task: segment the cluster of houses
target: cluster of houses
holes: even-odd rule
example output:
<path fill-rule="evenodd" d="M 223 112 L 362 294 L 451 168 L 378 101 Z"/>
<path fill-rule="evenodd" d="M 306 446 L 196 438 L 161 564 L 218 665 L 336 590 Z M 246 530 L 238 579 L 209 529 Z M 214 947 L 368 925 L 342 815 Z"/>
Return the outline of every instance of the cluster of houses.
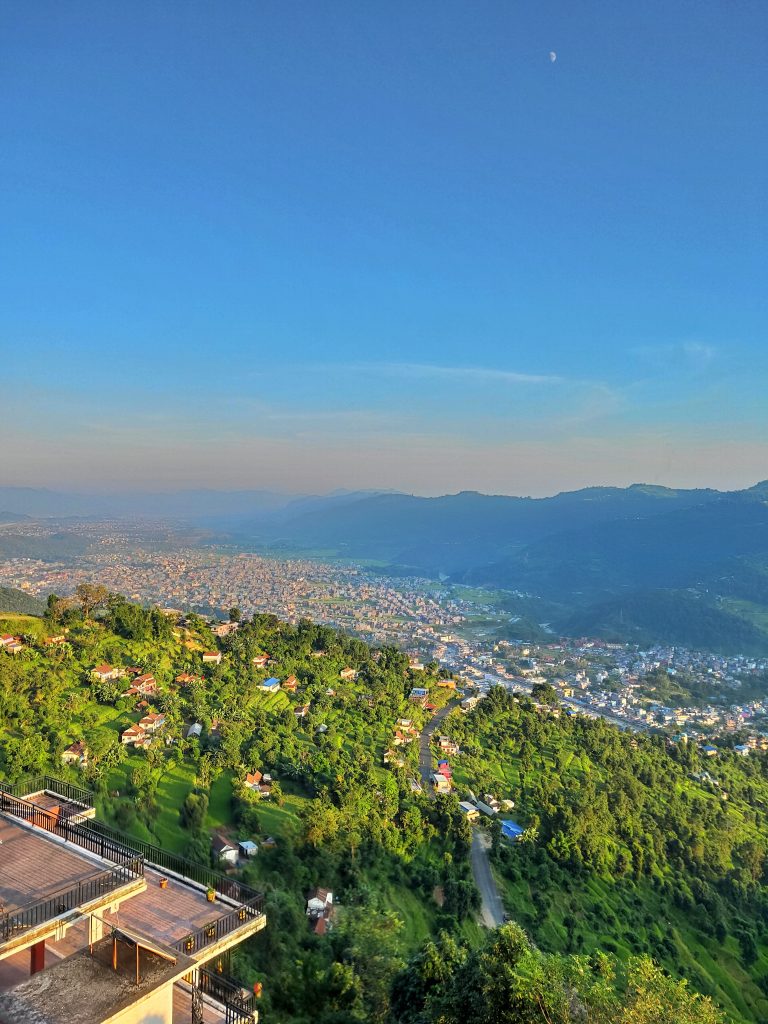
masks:
<path fill-rule="evenodd" d="M 241 857 L 247 859 L 257 855 L 259 848 L 258 844 L 251 840 L 232 842 L 225 836 L 220 833 L 215 833 L 212 838 L 212 851 L 215 861 L 223 867 L 235 867 Z M 263 846 L 274 845 L 274 840 L 264 842 Z"/>
<path fill-rule="evenodd" d="M 262 774 L 259 770 L 245 774 L 244 785 L 250 790 L 257 793 L 263 798 L 268 798 L 271 796 L 273 779 L 270 774 Z"/>
<path fill-rule="evenodd" d="M 756 751 L 765 752 L 768 748 L 768 737 L 762 734 L 751 734 L 746 737 L 745 741 L 732 747 L 718 747 L 708 743 L 700 745 L 699 749 L 702 755 L 708 758 L 713 758 L 730 750 L 743 757 L 747 757 Z M 686 743 L 695 739 L 686 733 L 679 733 L 667 743 Z"/>
<path fill-rule="evenodd" d="M 92 678 L 102 682 L 113 681 L 132 676 L 131 684 L 121 693 L 122 697 L 142 697 L 138 706 L 147 711 L 137 723 L 131 725 L 121 733 L 121 743 L 125 746 L 132 746 L 136 748 L 148 748 L 160 732 L 166 727 L 166 715 L 162 712 L 150 711 L 146 699 L 156 696 L 158 689 L 157 681 L 152 674 L 142 672 L 140 668 L 134 666 L 119 668 L 104 663 L 95 667 L 91 672 Z M 67 763 L 84 763 L 75 761 L 73 748 L 68 748 L 72 753 L 72 757 Z"/>
<path fill-rule="evenodd" d="M 453 790 L 452 771 L 449 761 L 444 755 L 449 752 L 452 756 L 460 753 L 459 745 L 447 736 L 441 735 L 434 741 L 440 753 L 437 770 L 432 774 L 431 779 L 433 790 L 437 793 L 449 793 Z"/>
<path fill-rule="evenodd" d="M 731 703 L 742 688 L 768 670 L 768 658 L 757 659 L 742 655 L 725 656 L 662 645 L 640 651 L 635 645 L 611 643 L 587 638 L 576 638 L 533 647 L 501 641 L 495 647 L 511 664 L 507 671 L 499 662 L 493 665 L 494 680 L 524 690 L 538 682 L 551 682 L 560 697 L 567 702 L 575 699 L 579 709 L 614 720 L 618 725 L 635 730 L 678 729 L 684 728 L 696 733 L 699 740 L 742 732 L 749 721 L 768 718 L 768 699 Z M 699 695 L 711 692 L 711 703 L 702 704 L 698 699 L 682 707 L 682 698 L 669 706 L 654 698 L 648 676 L 659 670 L 671 678 L 682 677 L 684 687 L 694 683 Z"/>
<path fill-rule="evenodd" d="M 437 794 L 450 793 L 453 787 L 452 776 L 452 770 L 447 759 L 439 759 L 438 764 L 437 771 L 433 773 L 431 778 L 433 789 Z"/>
<path fill-rule="evenodd" d="M 121 733 L 121 741 L 123 745 L 131 745 L 137 748 L 144 748 L 150 746 L 156 735 L 164 729 L 166 722 L 166 715 L 161 712 L 150 712 L 137 723 L 130 726 Z"/>
<path fill-rule="evenodd" d="M 296 676 L 292 674 L 282 681 L 276 677 L 271 677 L 263 681 L 258 688 L 263 692 L 271 694 L 275 694 L 281 691 L 293 694 L 297 693 L 299 682 Z M 294 714 L 298 721 L 306 718 L 310 709 L 310 704 L 304 704 L 294 707 Z"/>
<path fill-rule="evenodd" d="M 134 666 L 122 668 L 116 668 L 106 663 L 98 666 L 92 670 L 91 674 L 93 678 L 101 682 L 114 681 L 127 677 L 133 677 L 130 686 L 121 693 L 121 697 L 139 696 L 144 698 L 155 696 L 158 691 L 158 685 L 154 676 L 144 672 L 139 668 Z"/>
<path fill-rule="evenodd" d="M 2 634 L 0 637 L 0 649 L 9 654 L 15 655 L 20 653 L 28 647 L 20 637 L 10 634 Z M 51 647 L 65 643 L 67 640 L 66 634 L 59 634 L 57 635 L 45 637 L 42 644 L 47 647 Z"/>
<path fill-rule="evenodd" d="M 482 813 L 489 817 L 495 817 L 501 810 L 508 811 L 514 808 L 514 801 L 510 799 L 500 800 L 491 794 L 485 793 L 482 800 L 472 795 L 472 799 L 461 801 L 459 807 L 470 821 L 476 821 Z"/>
<path fill-rule="evenodd" d="M 23 650 L 25 646 L 19 638 L 9 634 L 0 635 L 0 647 L 6 653 L 14 655 L 19 653 Z"/>

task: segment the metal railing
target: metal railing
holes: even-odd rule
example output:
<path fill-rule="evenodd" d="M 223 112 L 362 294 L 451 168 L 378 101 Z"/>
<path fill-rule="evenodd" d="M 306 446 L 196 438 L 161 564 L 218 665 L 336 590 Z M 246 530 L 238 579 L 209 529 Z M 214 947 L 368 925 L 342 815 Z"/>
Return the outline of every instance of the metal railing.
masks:
<path fill-rule="evenodd" d="M 235 980 L 204 968 L 199 968 L 196 974 L 195 985 L 199 990 L 224 1006 L 226 1013 L 226 1024 L 249 1024 L 256 1019 L 256 999 L 254 994 L 239 984 Z"/>
<path fill-rule="evenodd" d="M 261 897 L 260 893 L 239 881 L 221 874 L 208 866 L 189 860 L 178 854 L 172 853 L 145 841 L 119 833 L 99 821 L 91 819 L 80 823 L 83 829 L 130 846 L 142 855 L 146 863 L 154 867 L 170 871 L 182 877 L 214 890 L 217 894 L 242 905 Z"/>
<path fill-rule="evenodd" d="M 65 913 L 92 902 L 134 880 L 138 873 L 129 865 L 118 865 L 112 868 L 82 880 L 68 888 L 59 890 L 40 899 L 14 910 L 0 913 L 0 939 L 4 942 L 25 930 L 36 927 Z"/>
<path fill-rule="evenodd" d="M 82 823 L 76 823 L 51 811 L 44 809 L 33 803 L 0 790 L 0 812 L 4 812 L 31 823 L 95 854 L 103 859 L 130 868 L 134 874 L 141 876 L 144 872 L 144 860 L 142 856 L 123 842 L 112 837 L 101 835 L 88 828 Z"/>
<path fill-rule="evenodd" d="M 172 944 L 172 947 L 190 956 L 203 949 L 216 943 L 248 922 L 255 920 L 263 916 L 264 911 L 263 907 L 264 901 L 263 895 L 258 894 L 255 898 L 243 904 L 235 910 L 227 914 L 213 919 L 181 940 Z"/>
<path fill-rule="evenodd" d="M 80 822 L 76 829 L 97 839 L 129 845 L 140 854 L 145 864 L 161 870 L 166 870 L 180 877 L 211 889 L 237 906 L 231 912 L 210 921 L 182 940 L 172 945 L 180 951 L 190 954 L 216 943 L 230 933 L 264 914 L 264 895 L 237 880 L 223 875 L 204 865 L 194 862 L 149 843 L 120 834 L 98 821 L 92 819 Z"/>
<path fill-rule="evenodd" d="M 55 794 L 72 803 L 80 804 L 88 808 L 94 807 L 94 796 L 92 792 L 55 777 L 47 775 L 39 775 L 39 776 L 23 779 L 17 783 L 10 783 L 0 782 L 0 788 L 11 795 L 22 798 L 44 791 Z"/>
<path fill-rule="evenodd" d="M 0 783 L 0 810 L 29 822 L 124 868 L 131 877 L 143 876 L 145 863 L 161 870 L 172 872 L 181 878 L 209 888 L 236 905 L 233 910 L 210 921 L 173 946 L 183 952 L 193 953 L 214 944 L 246 923 L 264 915 L 264 895 L 236 880 L 220 874 L 210 868 L 140 840 L 125 836 L 94 820 L 82 820 L 77 822 L 9 793 L 5 784 Z"/>

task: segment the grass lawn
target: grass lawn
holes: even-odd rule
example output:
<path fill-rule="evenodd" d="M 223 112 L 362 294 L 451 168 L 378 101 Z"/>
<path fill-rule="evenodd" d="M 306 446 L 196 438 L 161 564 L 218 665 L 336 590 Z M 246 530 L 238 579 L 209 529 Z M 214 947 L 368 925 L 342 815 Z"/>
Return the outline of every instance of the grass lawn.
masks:
<path fill-rule="evenodd" d="M 232 816 L 231 808 L 232 794 L 232 773 L 223 771 L 213 782 L 210 789 L 208 813 L 206 819 L 206 827 L 210 829 L 218 829 L 227 827 L 231 824 Z"/>
<path fill-rule="evenodd" d="M 263 836 L 272 836 L 278 839 L 284 836 L 295 836 L 299 830 L 299 815 L 302 809 L 308 802 L 306 798 L 286 794 L 283 806 L 279 807 L 270 800 L 264 800 L 258 804 L 258 817 L 260 830 Z"/>
<path fill-rule="evenodd" d="M 184 800 L 193 787 L 196 772 L 192 765 L 185 763 L 175 764 L 164 773 L 158 786 L 157 801 L 160 808 L 159 814 L 153 823 L 152 829 L 157 838 L 158 844 L 164 848 L 177 853 L 183 853 L 188 834 L 180 827 L 179 813 Z"/>
<path fill-rule="evenodd" d="M 25 633 L 39 637 L 43 635 L 44 631 L 44 623 L 40 618 L 19 613 L 5 612 L 0 613 L 0 633 L 10 632 L 15 634 L 20 633 Z"/>
<path fill-rule="evenodd" d="M 402 947 L 405 952 L 411 952 L 429 937 L 435 935 L 435 923 L 438 909 L 434 901 L 428 901 L 423 896 L 408 889 L 377 878 L 374 883 L 385 908 L 398 914 L 404 923 L 401 939 Z"/>

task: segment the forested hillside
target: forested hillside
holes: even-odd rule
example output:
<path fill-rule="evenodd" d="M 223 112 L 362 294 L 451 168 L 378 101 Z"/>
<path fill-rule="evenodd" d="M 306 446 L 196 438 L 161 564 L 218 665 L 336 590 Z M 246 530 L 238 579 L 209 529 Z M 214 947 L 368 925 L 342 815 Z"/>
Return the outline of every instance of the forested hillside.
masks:
<path fill-rule="evenodd" d="M 415 680 L 402 653 L 391 648 L 374 652 L 360 641 L 305 621 L 291 627 L 268 615 L 258 616 L 221 641 L 194 615 L 179 625 L 157 610 L 145 610 L 94 588 L 81 588 L 85 602 L 51 600 L 47 620 L 0 620 L 0 630 L 19 634 L 25 648 L 17 655 L 0 654 L 0 777 L 13 781 L 46 769 L 85 782 L 96 789 L 99 817 L 120 830 L 208 863 L 213 832 L 257 840 L 261 853 L 246 870 L 247 881 L 266 892 L 269 927 L 251 946 L 238 974 L 265 982 L 264 1017 L 282 1021 L 331 1020 L 340 1007 L 348 1020 L 382 1020 L 387 1011 L 390 980 L 420 942 L 443 927 L 475 944 L 481 933 L 472 916 L 477 901 L 468 858 L 470 830 L 454 799 L 429 800 L 411 788 L 417 775 L 415 743 L 387 768 L 383 756 L 395 740 L 397 718 L 407 716 L 415 733 L 428 715 L 406 699 Z M 345 909 L 325 940 L 313 935 L 305 914 L 306 890 L 317 885 L 335 890 Z M 144 750 L 122 746 L 119 735 L 152 710 L 167 716 L 161 738 Z M 84 768 L 64 767 L 61 752 L 83 739 L 90 758 Z M 127 694 L 138 669 L 158 682 L 156 695 Z M 268 796 L 246 787 L 245 775 L 257 772 L 272 775 Z M 272 676 L 296 679 L 296 692 L 260 688 Z M 119 679 L 96 679 L 92 669 L 106 666 L 126 673 Z M 221 650 L 221 664 L 203 662 L 202 653 Z M 201 724 L 200 739 L 185 737 L 192 723 Z M 435 702 L 446 702 L 450 691 L 436 690 Z"/>
<path fill-rule="evenodd" d="M 32 596 L 14 588 L 0 586 L 0 615 L 14 613 L 25 615 L 38 616 L 42 615 L 45 609 L 44 603 Z"/>
<path fill-rule="evenodd" d="M 527 825 L 526 840 L 510 849 L 495 835 L 494 854 L 510 908 L 544 950 L 574 953 L 602 950 L 623 956 L 648 954 L 726 1006 L 737 1019 L 764 1020 L 768 1014 L 768 896 L 766 866 L 768 827 L 768 761 L 764 755 L 746 760 L 725 747 L 714 759 L 705 757 L 694 743 L 672 743 L 663 736 L 624 734 L 600 720 L 559 714 L 559 707 L 537 709 L 501 689 L 494 689 L 470 716 L 452 716 L 451 729 L 463 752 L 454 762 L 454 776 L 461 785 L 483 793 L 506 785 L 516 793 L 521 821 Z"/>
<path fill-rule="evenodd" d="M 99 816 L 115 828 L 208 863 L 212 834 L 257 841 L 259 853 L 244 869 L 244 879 L 267 894 L 268 927 L 245 947 L 236 973 L 264 983 L 263 1020 L 292 1024 L 367 1021 L 567 1021 L 630 1022 L 716 1020 L 716 1014 L 649 964 L 647 954 L 715 999 L 732 1021 L 757 1023 L 767 1016 L 764 873 L 768 787 L 764 757 L 745 761 L 725 752 L 717 763 L 720 789 L 700 780 L 696 749 L 667 748 L 663 740 L 628 737 L 599 722 L 560 718 L 499 690 L 468 715 L 451 709 L 441 728 L 462 748 L 452 759 L 455 792 L 435 797 L 419 787 L 417 734 L 435 710 L 456 699 L 451 686 L 440 686 L 436 665 L 414 673 L 401 651 L 372 650 L 359 641 L 304 620 L 292 626 L 263 614 L 218 638 L 204 621 L 140 608 L 98 587 L 79 587 L 78 599 L 49 600 L 45 619 L 0 619 L 0 632 L 14 632 L 23 644 L 18 654 L 0 653 L 0 780 L 51 770 L 95 788 Z M 468 858 L 473 829 L 488 828 L 509 915 L 533 935 L 535 949 L 515 927 L 486 938 L 475 918 L 479 900 Z M 514 800 L 525 842 L 501 840 L 497 823 L 470 825 L 458 802 L 470 790 Z M 314 885 L 334 890 L 337 906 L 327 934 L 315 934 L 305 913 L 306 894 Z M 143 748 L 121 745 L 120 734 L 153 714 L 166 716 L 161 732 Z M 88 763 L 64 765 L 61 754 L 82 739 Z M 407 699 L 414 685 L 426 689 L 432 707 Z"/>

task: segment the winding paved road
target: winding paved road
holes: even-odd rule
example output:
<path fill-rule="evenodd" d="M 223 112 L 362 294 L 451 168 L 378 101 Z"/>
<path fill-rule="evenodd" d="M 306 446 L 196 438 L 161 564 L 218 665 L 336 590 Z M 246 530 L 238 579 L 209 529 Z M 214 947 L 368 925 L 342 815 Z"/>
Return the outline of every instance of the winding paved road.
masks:
<path fill-rule="evenodd" d="M 493 876 L 489 860 L 490 840 L 486 833 L 477 828 L 473 828 L 472 843 L 470 853 L 473 875 L 482 900 L 480 918 L 483 925 L 489 928 L 494 928 L 504 923 L 505 919 L 504 907 Z M 458 705 L 453 701 L 436 713 L 420 734 L 419 741 L 419 770 L 424 788 L 433 796 L 430 777 L 433 771 L 431 738 L 444 718 Z"/>
<path fill-rule="evenodd" d="M 470 855 L 474 878 L 482 899 L 480 918 L 483 925 L 489 928 L 496 928 L 505 922 L 506 918 L 503 902 L 498 891 L 492 872 L 489 859 L 490 840 L 486 833 L 474 827 Z"/>

